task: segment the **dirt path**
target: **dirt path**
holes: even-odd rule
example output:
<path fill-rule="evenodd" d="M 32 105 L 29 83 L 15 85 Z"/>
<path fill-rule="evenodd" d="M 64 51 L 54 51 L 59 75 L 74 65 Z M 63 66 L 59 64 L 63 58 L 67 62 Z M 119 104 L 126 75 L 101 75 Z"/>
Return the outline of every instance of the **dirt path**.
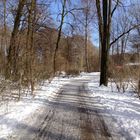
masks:
<path fill-rule="evenodd" d="M 87 80 L 82 80 L 84 81 L 78 80 L 73 80 L 72 82 L 64 86 L 61 90 L 56 98 L 52 99 L 51 103 L 50 101 L 46 112 L 43 112 L 46 114 L 43 121 L 42 121 L 39 129 L 36 133 L 36 138 L 35 136 L 34 140 L 38 139 L 39 140 L 105 140 L 112 139 L 107 127 L 103 120 L 101 115 L 99 115 L 98 111 L 96 106 L 94 106 L 94 98 L 91 98 L 86 87 Z"/>
<path fill-rule="evenodd" d="M 28 123 L 22 123 L 18 124 L 15 132 L 12 136 L 12 139 L 10 136 L 9 140 L 44 140 L 112 140 L 111 134 L 110 134 L 108 129 L 102 117 L 103 114 L 104 116 L 104 110 L 100 104 L 99 105 L 99 100 L 91 96 L 87 88 L 87 84 L 90 79 L 91 81 L 91 77 L 82 79 L 73 80 L 68 84 L 62 87 L 57 96 L 52 96 L 52 99 L 49 101 L 45 99 L 36 99 L 36 103 L 43 104 L 44 107 L 38 109 L 25 120 Z M 105 112 L 107 116 L 108 118 L 108 114 Z M 13 122 L 14 124 L 14 119 Z"/>

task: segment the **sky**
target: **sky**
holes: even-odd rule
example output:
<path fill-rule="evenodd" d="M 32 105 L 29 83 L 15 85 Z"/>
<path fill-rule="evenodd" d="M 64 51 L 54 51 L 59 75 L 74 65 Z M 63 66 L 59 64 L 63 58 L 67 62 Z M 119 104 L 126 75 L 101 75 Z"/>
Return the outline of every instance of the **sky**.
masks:
<path fill-rule="evenodd" d="M 61 11 L 61 3 L 57 1 L 58 2 L 52 2 L 51 5 L 50 9 L 52 17 L 57 27 L 59 26 L 60 22 L 59 23 L 60 17 L 60 15 L 58 18 L 58 13 L 62 12 Z M 95 30 L 95 28 L 92 28 L 92 32 L 90 29 L 90 39 L 95 46 L 98 47 L 99 42 L 98 44 L 99 40 L 98 42 L 98 35 L 97 26 Z M 78 3 L 79 5 L 78 0 L 71 0 L 71 3 L 75 5 L 78 5 Z M 65 24 L 63 27 L 63 30 L 66 26 Z M 65 18 L 65 22 L 67 19 L 68 18 Z"/>
<path fill-rule="evenodd" d="M 61 5 L 60 0 L 57 0 L 53 2 L 51 0 L 51 5 L 50 10 L 51 8 L 50 12 L 51 10 L 52 17 L 57 27 L 59 26 L 60 22 L 59 23 L 60 17 L 59 15 L 58 17 L 58 13 L 60 13 L 61 9 Z M 93 25 L 90 29 L 90 39 L 95 46 L 98 47 L 99 45 L 99 37 L 98 30 L 97 19 L 95 24 L 94 22 Z M 122 0 L 124 8 L 125 7 L 129 7 L 131 4 L 132 3 L 140 1 L 138 0 Z M 73 5 L 77 5 L 79 4 L 80 6 L 79 1 L 80 0 L 71 0 L 71 2 Z M 63 27 L 63 30 L 66 26 L 65 24 Z M 65 18 L 65 21 L 67 21 L 67 18 Z M 112 7 L 113 9 L 113 6 Z M 84 32 L 83 33 L 84 35 Z"/>

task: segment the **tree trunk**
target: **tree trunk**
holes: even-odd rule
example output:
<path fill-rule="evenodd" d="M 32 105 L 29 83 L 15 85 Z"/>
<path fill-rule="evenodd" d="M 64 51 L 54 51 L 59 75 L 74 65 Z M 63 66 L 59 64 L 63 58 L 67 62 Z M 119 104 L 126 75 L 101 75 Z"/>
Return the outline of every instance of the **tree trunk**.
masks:
<path fill-rule="evenodd" d="M 6 64 L 6 55 L 7 41 L 7 34 L 6 19 L 6 11 L 7 13 L 6 8 L 6 0 L 3 0 L 3 8 L 4 6 L 3 13 L 3 28 L 1 40 L 1 53 L 2 51 L 1 55 L 2 53 L 3 68 L 2 73 L 5 74 Z"/>
<path fill-rule="evenodd" d="M 53 64 L 53 75 L 55 75 L 56 71 L 56 58 L 59 47 L 59 45 L 61 37 L 62 29 L 64 21 L 65 14 L 66 0 L 64 0 L 62 6 L 61 20 L 61 22 L 59 28 L 58 35 L 56 43 L 55 52 L 54 50 Z"/>
<path fill-rule="evenodd" d="M 6 55 L 7 55 L 6 51 L 7 45 L 7 34 L 6 36 L 7 32 L 6 19 L 6 0 L 4 0 L 4 49 L 3 47 L 4 55 L 4 62 L 5 60 L 4 65 L 6 61 Z"/>
<path fill-rule="evenodd" d="M 16 49 L 17 51 L 16 43 L 17 37 L 19 30 L 20 24 L 20 20 L 22 15 L 22 11 L 24 7 L 26 0 L 20 0 L 18 6 L 18 7 L 15 18 L 14 23 L 14 27 L 11 35 L 10 44 L 8 52 L 7 60 L 8 59 L 6 71 L 6 76 L 8 79 L 11 75 L 12 74 L 14 80 L 16 80 L 17 76 L 17 71 L 18 73 L 17 66 L 17 54 Z"/>
<path fill-rule="evenodd" d="M 103 38 L 101 52 L 102 52 L 101 55 L 101 70 L 100 81 L 100 85 L 104 85 L 107 86 L 108 80 L 108 74 L 107 76 L 108 70 L 108 48 L 107 44 L 108 36 L 108 32 L 107 34 L 108 28 L 107 30 L 108 26 L 107 28 L 108 18 L 108 0 L 103 0 Z"/>
<path fill-rule="evenodd" d="M 86 68 L 86 72 L 89 72 L 89 68 L 88 57 L 88 8 L 86 9 L 85 18 L 85 60 Z"/>
<path fill-rule="evenodd" d="M 110 44 L 110 34 L 111 18 L 111 0 L 102 0 L 102 11 L 101 8 L 100 0 L 96 0 L 96 4 L 98 19 L 99 32 L 101 45 L 101 63 L 100 70 L 101 68 L 100 72 L 101 70 L 100 79 L 100 85 L 104 85 L 107 86 L 108 82 L 108 60 Z M 104 13 L 102 14 L 101 15 L 101 11 Z"/>
<path fill-rule="evenodd" d="M 35 20 L 36 12 L 35 14 L 36 8 L 36 0 L 31 0 L 29 11 L 28 18 L 28 29 L 27 33 L 26 48 L 26 70 L 25 68 L 27 78 L 27 82 L 30 83 L 32 93 L 33 95 L 34 87 L 34 80 L 33 76 L 34 66 L 34 32 L 35 24 Z"/>

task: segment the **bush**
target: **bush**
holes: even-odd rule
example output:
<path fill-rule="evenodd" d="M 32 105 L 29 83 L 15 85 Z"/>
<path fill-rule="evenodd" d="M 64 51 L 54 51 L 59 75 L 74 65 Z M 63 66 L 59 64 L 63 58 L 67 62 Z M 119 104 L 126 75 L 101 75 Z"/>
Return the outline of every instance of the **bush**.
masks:
<path fill-rule="evenodd" d="M 70 69 L 72 70 L 68 70 L 66 73 L 67 75 L 71 75 L 75 76 L 80 74 L 80 71 L 75 69 Z"/>
<path fill-rule="evenodd" d="M 132 66 L 123 65 L 125 66 L 111 66 L 109 70 L 111 81 L 113 83 L 115 83 L 116 87 L 118 91 L 118 92 L 122 92 L 124 93 L 128 87 L 132 87 L 131 88 L 133 92 L 138 94 L 139 98 L 140 96 L 140 68 L 138 67 L 136 68 Z"/>

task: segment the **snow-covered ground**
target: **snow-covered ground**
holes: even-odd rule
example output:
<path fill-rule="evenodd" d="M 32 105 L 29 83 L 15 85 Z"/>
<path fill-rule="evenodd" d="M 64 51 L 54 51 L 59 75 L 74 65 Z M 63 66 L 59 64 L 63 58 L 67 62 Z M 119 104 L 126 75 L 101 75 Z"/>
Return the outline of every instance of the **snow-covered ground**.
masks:
<path fill-rule="evenodd" d="M 103 86 L 99 87 L 99 73 L 92 73 L 91 75 L 94 77 L 92 81 L 88 83 L 88 87 L 91 92 L 91 95 L 96 99 L 94 100 L 98 100 L 98 104 L 100 104 L 101 108 L 104 110 L 102 115 L 106 124 L 107 124 L 109 129 L 113 136 L 117 137 L 117 133 L 119 137 L 118 139 L 120 139 L 120 134 L 121 136 L 121 140 L 140 140 L 140 101 L 137 97 L 130 93 L 130 89 L 124 93 L 118 93 L 114 85 L 113 86 L 113 91 L 112 93 L 112 88 L 110 83 L 109 82 L 109 87 L 105 87 Z M 107 117 L 107 116 L 111 116 L 112 117 Z"/>
<path fill-rule="evenodd" d="M 18 129 L 18 125 L 24 124 L 25 127 L 29 122 L 33 121 L 34 117 L 34 115 L 32 115 L 36 112 L 37 113 L 41 112 L 47 101 L 51 100 L 54 96 L 57 96 L 57 93 L 63 85 L 69 82 L 71 78 L 63 78 L 63 76 L 59 76 L 61 77 L 55 77 L 49 84 L 49 81 L 44 81 L 44 83 L 36 88 L 35 93 L 34 91 L 35 96 L 36 97 L 34 97 L 30 95 L 22 97 L 20 101 L 5 101 L 0 103 L 0 140 L 9 139 L 13 139 L 13 134 L 16 129 Z"/>
<path fill-rule="evenodd" d="M 88 87 L 91 94 L 94 98 L 95 102 L 95 107 L 96 105 L 96 99 L 97 101 L 97 105 L 99 108 L 99 113 L 101 109 L 102 110 L 101 115 L 102 115 L 105 122 L 107 124 L 111 134 L 117 138 L 117 133 L 119 137 L 120 138 L 120 134 L 122 139 L 117 139 L 120 140 L 140 140 L 140 100 L 132 94 L 130 94 L 129 89 L 125 94 L 123 93 L 118 93 L 113 84 L 113 93 L 112 91 L 112 87 L 110 83 L 109 82 L 109 87 L 102 87 L 104 86 L 99 87 L 99 73 L 91 73 L 89 74 L 83 73 L 78 77 L 75 78 L 78 79 L 88 79 L 86 80 L 93 79 L 88 83 Z M 29 96 L 22 97 L 21 101 L 15 102 L 16 101 L 5 102 L 1 102 L 0 105 L 0 140 L 9 139 L 14 139 L 14 133 L 19 127 L 19 125 L 25 128 L 30 121 L 30 125 L 37 120 L 36 115 L 34 114 L 38 114 L 42 112 L 46 105 L 48 100 L 49 101 L 55 97 L 62 86 L 70 82 L 72 78 L 66 78 L 68 77 L 63 78 L 63 76 L 59 76 L 61 77 L 55 77 L 50 84 L 47 80 L 41 85 L 36 88 L 35 93 L 35 97 Z"/>

